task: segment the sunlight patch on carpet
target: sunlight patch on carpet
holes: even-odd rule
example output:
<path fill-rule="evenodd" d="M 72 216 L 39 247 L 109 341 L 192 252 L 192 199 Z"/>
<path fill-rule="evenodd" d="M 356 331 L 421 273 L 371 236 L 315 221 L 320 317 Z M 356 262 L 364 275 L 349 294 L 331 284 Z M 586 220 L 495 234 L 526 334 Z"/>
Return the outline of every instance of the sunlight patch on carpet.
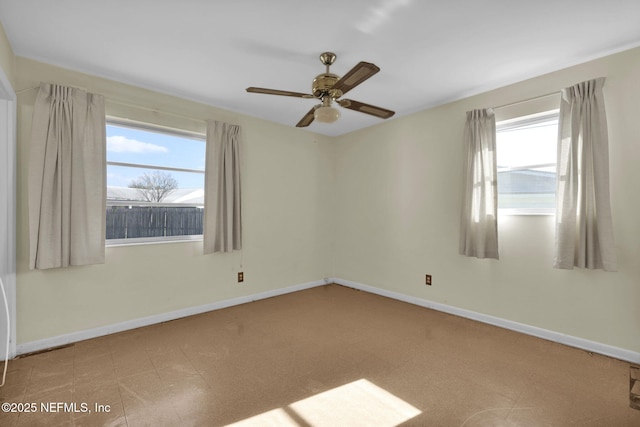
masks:
<path fill-rule="evenodd" d="M 420 414 L 419 410 L 403 400 L 365 379 L 361 379 L 293 403 L 287 407 L 275 409 L 230 425 L 234 427 L 266 426 L 325 427 L 345 426 L 356 427 L 395 427 Z"/>

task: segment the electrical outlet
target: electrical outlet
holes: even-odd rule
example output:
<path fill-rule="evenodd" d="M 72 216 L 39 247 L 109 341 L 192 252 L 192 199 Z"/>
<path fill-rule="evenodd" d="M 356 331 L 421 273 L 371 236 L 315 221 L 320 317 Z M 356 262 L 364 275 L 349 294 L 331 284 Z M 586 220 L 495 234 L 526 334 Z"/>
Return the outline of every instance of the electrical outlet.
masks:
<path fill-rule="evenodd" d="M 432 276 L 430 274 L 426 274 L 425 279 L 425 284 L 429 286 L 433 285 L 432 284 Z"/>
<path fill-rule="evenodd" d="M 242 272 L 238 272 L 238 283 L 243 282 L 244 280 L 244 273 Z"/>

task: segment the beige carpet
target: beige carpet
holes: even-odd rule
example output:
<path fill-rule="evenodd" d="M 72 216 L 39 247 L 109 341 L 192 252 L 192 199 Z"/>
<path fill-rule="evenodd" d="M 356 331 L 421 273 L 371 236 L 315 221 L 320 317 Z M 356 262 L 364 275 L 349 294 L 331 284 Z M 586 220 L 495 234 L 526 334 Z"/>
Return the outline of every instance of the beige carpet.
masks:
<path fill-rule="evenodd" d="M 1 426 L 119 426 L 364 426 L 640 426 L 640 411 L 630 408 L 630 365 L 624 362 L 337 285 L 330 285 L 78 343 L 72 346 L 10 361 L 7 387 L 0 388 L 0 400 L 16 410 L 35 409 L 35 413 L 0 413 Z"/>

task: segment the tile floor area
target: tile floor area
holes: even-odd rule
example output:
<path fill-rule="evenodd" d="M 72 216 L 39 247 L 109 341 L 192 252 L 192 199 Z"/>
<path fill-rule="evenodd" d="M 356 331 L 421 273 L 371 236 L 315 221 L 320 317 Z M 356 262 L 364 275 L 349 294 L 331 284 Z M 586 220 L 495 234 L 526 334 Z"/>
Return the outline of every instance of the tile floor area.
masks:
<path fill-rule="evenodd" d="M 87 341 L 63 348 L 10 361 L 6 387 L 0 388 L 0 402 L 37 406 L 35 413 L 0 413 L 1 426 L 254 426 L 466 426 L 640 426 L 640 411 L 630 408 L 630 365 L 624 362 L 337 285 L 329 285 Z M 42 412 L 42 406 L 58 411 Z M 106 411 L 96 411 L 96 403 Z"/>

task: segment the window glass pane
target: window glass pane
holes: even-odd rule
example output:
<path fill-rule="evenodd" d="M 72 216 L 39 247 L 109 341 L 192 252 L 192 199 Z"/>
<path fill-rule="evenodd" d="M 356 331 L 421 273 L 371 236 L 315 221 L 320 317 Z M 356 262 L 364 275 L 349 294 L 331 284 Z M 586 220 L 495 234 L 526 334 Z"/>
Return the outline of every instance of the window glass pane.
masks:
<path fill-rule="evenodd" d="M 557 119 L 554 121 L 543 123 L 532 126 L 526 126 L 519 128 L 514 128 L 497 132 L 497 138 L 496 143 L 497 147 L 497 164 L 499 170 L 505 168 L 525 167 L 529 165 L 534 165 L 556 163 L 557 149 Z"/>
<path fill-rule="evenodd" d="M 496 152 L 498 175 L 498 209 L 509 209 L 516 213 L 520 211 L 524 213 L 531 212 L 536 210 L 552 212 L 555 206 L 557 141 L 557 132 L 558 116 L 556 111 L 542 115 L 530 116 L 497 124 Z"/>
<path fill-rule="evenodd" d="M 204 174 L 187 172 L 158 170 L 143 168 L 107 165 L 107 203 L 111 200 L 126 200 L 149 201 L 167 203 L 190 203 L 203 205 L 204 201 Z M 135 188 L 137 184 L 150 184 L 137 187 L 143 188 Z M 158 196 L 150 199 L 152 193 Z M 165 188 L 169 191 L 163 192 L 161 187 Z"/>
<path fill-rule="evenodd" d="M 555 197 L 556 175 L 555 170 L 550 170 L 550 168 L 531 168 L 529 169 L 498 172 L 498 191 L 499 195 L 498 206 L 501 209 L 553 209 L 555 206 Z"/>
<path fill-rule="evenodd" d="M 107 159 L 111 162 L 120 162 L 200 170 L 204 170 L 205 162 L 204 150 L 206 145 L 203 140 L 195 139 L 139 129 L 135 129 L 108 124 L 106 128 L 107 134 Z"/>
<path fill-rule="evenodd" d="M 142 129 L 135 129 L 107 124 L 107 193 L 106 238 L 110 242 L 125 243 L 155 241 L 184 240 L 185 236 L 201 236 L 203 231 L 204 179 L 205 143 L 201 140 Z M 111 162 L 131 164 L 131 166 L 118 165 Z M 173 169 L 188 169 L 194 172 Z M 150 168 L 135 165 L 154 166 Z"/>

